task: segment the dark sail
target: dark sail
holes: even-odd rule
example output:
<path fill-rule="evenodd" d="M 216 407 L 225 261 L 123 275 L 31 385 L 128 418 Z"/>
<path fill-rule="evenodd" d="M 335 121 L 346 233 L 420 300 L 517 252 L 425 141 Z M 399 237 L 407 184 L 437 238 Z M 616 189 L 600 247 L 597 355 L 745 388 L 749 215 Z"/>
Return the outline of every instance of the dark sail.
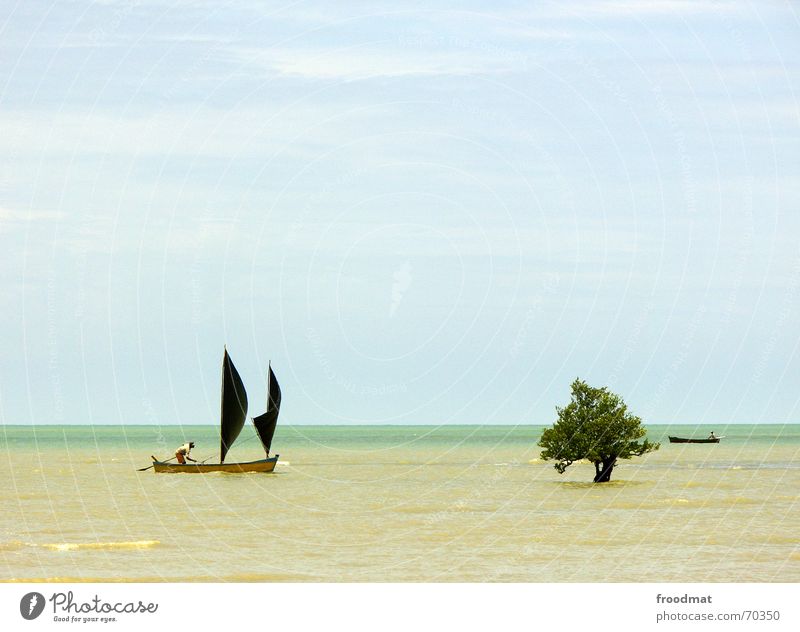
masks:
<path fill-rule="evenodd" d="M 253 419 L 253 423 L 268 456 L 276 427 L 280 408 L 281 398 L 281 391 L 277 380 L 270 366 L 269 370 L 268 381 L 267 411 L 263 414 Z"/>
<path fill-rule="evenodd" d="M 221 434 L 220 463 L 224 462 L 226 454 L 242 430 L 246 416 L 248 405 L 246 392 L 239 374 L 225 349 L 223 360 L 221 406 Z"/>

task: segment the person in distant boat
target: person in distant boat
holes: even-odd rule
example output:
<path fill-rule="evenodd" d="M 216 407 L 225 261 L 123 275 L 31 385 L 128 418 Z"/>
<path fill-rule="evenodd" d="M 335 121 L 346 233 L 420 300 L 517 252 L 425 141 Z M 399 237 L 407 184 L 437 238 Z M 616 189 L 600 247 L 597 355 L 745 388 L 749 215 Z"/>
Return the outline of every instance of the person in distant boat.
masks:
<path fill-rule="evenodd" d="M 708 439 L 713 439 L 711 440 L 718 438 L 715 435 L 714 431 L 711 431 L 710 435 L 709 435 Z"/>
<path fill-rule="evenodd" d="M 193 462 L 197 461 L 189 456 L 190 452 L 195 446 L 194 442 L 187 442 L 182 445 L 176 450 L 175 455 L 177 459 L 179 464 L 185 464 L 187 460 Z"/>

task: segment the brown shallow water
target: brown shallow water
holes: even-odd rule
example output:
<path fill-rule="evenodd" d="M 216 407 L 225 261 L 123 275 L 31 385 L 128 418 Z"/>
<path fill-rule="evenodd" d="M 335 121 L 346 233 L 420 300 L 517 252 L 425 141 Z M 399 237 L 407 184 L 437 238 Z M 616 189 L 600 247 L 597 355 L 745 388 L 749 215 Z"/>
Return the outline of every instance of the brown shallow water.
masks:
<path fill-rule="evenodd" d="M 0 519 L 0 580 L 166 581 L 800 581 L 800 431 L 796 426 L 728 427 L 721 445 L 663 445 L 660 451 L 617 467 L 612 484 L 591 485 L 592 466 L 576 464 L 563 476 L 539 459 L 535 442 L 541 428 L 484 427 L 283 427 L 276 440 L 285 463 L 272 474 L 187 476 L 134 471 L 148 463 L 148 454 L 164 452 L 190 435 L 198 444 L 199 457 L 214 452 L 215 428 L 91 427 L 6 427 L 0 434 L 0 474 L 4 481 Z M 246 440 L 232 452 L 232 458 L 259 457 L 255 442 Z M 660 440 L 668 429 L 653 427 L 650 434 Z"/>

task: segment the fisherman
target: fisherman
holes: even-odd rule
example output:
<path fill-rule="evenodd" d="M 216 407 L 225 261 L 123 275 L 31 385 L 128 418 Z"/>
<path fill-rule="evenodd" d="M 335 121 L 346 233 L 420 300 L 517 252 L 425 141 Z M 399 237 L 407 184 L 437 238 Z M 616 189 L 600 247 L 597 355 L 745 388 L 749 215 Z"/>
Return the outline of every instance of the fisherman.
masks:
<path fill-rule="evenodd" d="M 714 433 L 714 431 L 711 431 L 710 435 L 709 435 L 708 439 L 712 440 L 717 438 Z"/>
<path fill-rule="evenodd" d="M 194 442 L 187 442 L 176 449 L 175 456 L 177 459 L 179 464 L 185 464 L 187 460 L 196 463 L 197 461 L 189 456 L 190 452 L 195 446 Z"/>

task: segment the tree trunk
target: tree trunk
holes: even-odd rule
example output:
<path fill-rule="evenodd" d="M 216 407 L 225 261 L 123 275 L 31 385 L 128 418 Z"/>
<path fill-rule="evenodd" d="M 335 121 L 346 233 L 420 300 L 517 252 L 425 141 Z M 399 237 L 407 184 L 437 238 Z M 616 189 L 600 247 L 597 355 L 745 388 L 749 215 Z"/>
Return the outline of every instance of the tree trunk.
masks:
<path fill-rule="evenodd" d="M 593 482 L 597 483 L 608 482 L 610 481 L 612 471 L 616 462 L 616 456 L 602 461 L 594 462 L 596 473 Z"/>

